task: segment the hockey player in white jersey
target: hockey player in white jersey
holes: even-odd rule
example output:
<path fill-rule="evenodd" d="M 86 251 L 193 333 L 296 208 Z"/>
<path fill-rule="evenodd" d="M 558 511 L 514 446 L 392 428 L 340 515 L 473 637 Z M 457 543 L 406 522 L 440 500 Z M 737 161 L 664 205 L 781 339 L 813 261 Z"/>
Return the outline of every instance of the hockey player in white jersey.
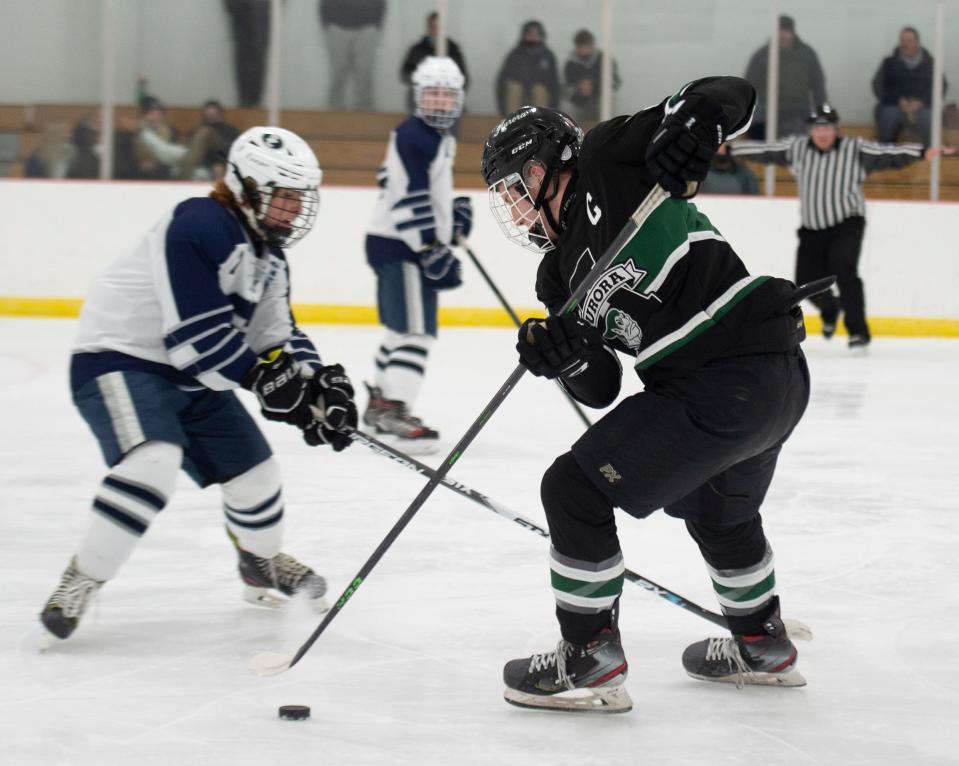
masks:
<path fill-rule="evenodd" d="M 470 234 L 472 211 L 469 197 L 453 197 L 453 168 L 457 141 L 451 133 L 462 111 L 464 78 L 453 59 L 433 56 L 425 58 L 413 73 L 415 112 L 391 132 L 385 159 L 379 175 L 380 193 L 366 239 L 367 260 L 377 275 L 377 299 L 380 320 L 387 330 L 375 357 L 375 383 L 369 388 L 369 404 L 363 415 L 364 423 L 411 454 L 434 451 L 439 435 L 411 413 L 423 379 L 429 350 L 437 335 L 438 292 L 461 285 L 460 263 L 450 248 L 459 237 Z"/>
<path fill-rule="evenodd" d="M 316 217 L 321 170 L 311 149 L 299 136 L 278 127 L 255 127 L 242 134 L 230 148 L 227 172 L 208 197 L 187 199 L 164 216 L 136 246 L 99 273 L 84 304 L 70 369 L 73 400 L 95 435 L 109 469 L 95 494 L 86 531 L 59 584 L 40 615 L 47 632 L 63 640 L 71 636 L 96 590 L 115 575 L 170 498 L 181 466 L 200 486 L 220 484 L 227 533 L 237 549 L 239 571 L 248 600 L 272 606 L 301 591 L 318 606 L 326 588 L 324 579 L 281 549 L 284 508 L 279 468 L 263 435 L 233 391 L 240 386 L 254 393 L 265 417 L 297 426 L 309 445 L 330 444 L 337 452 L 352 443 L 344 431 L 357 423 L 352 387 L 340 364 L 324 365 L 311 341 L 295 325 L 289 305 L 289 271 L 283 249 L 308 234 Z"/>

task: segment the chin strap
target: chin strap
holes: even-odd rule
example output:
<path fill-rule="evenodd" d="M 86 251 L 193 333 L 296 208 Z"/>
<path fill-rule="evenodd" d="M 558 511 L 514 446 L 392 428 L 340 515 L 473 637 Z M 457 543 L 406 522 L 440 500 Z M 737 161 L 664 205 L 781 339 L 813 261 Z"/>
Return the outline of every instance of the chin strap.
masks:
<path fill-rule="evenodd" d="M 541 211 L 551 227 L 558 234 L 563 232 L 566 208 L 571 200 L 568 196 L 563 201 L 563 209 L 560 216 L 561 221 L 556 221 L 547 203 L 553 199 L 558 191 L 559 185 L 559 179 L 557 173 L 561 168 L 563 160 L 563 154 L 568 150 L 571 140 L 558 140 L 556 149 L 544 175 L 543 181 L 533 206 L 535 210 Z M 551 184 L 553 188 L 547 197 Z"/>

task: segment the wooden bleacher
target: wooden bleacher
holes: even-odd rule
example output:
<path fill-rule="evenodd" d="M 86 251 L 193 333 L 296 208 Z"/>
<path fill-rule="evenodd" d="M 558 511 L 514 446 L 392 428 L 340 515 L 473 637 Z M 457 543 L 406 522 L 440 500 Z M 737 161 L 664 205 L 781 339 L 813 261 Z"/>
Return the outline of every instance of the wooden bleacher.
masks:
<path fill-rule="evenodd" d="M 283 110 L 280 123 L 305 138 L 315 151 L 324 171 L 324 185 L 375 186 L 377 170 L 383 159 L 387 134 L 405 117 L 400 113 L 366 113 L 299 110 Z M 23 163 L 38 145 L 43 126 L 51 122 L 61 122 L 72 125 L 98 107 L 87 104 L 57 104 L 11 105 L 0 105 L 0 131 L 21 133 L 19 160 L 13 164 L 11 176 L 22 175 Z M 466 114 L 460 121 L 458 150 L 454 171 L 454 185 L 462 189 L 480 189 L 485 187 L 479 172 L 483 143 L 498 116 Z M 903 170 L 877 172 L 868 177 L 864 187 L 868 199 L 928 199 L 929 163 L 921 162 Z M 942 200 L 959 201 L 959 158 L 944 158 L 941 163 L 940 186 Z M 185 137 L 198 124 L 199 107 L 169 106 L 167 110 L 168 121 Z M 236 108 L 226 110 L 227 120 L 242 130 L 267 121 L 265 109 Z M 776 168 L 776 196 L 796 196 L 796 183 L 787 170 Z M 116 106 L 114 120 L 117 127 L 133 124 L 138 112 L 134 104 Z M 844 135 L 874 136 L 872 125 L 842 125 Z M 747 162 L 761 181 L 764 175 L 764 166 Z"/>

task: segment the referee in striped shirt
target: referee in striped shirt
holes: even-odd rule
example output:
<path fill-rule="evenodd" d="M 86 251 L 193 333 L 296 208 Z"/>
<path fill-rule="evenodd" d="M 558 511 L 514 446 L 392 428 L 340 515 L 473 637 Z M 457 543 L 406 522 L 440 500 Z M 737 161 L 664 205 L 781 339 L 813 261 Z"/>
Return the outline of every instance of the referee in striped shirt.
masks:
<path fill-rule="evenodd" d="M 829 291 L 812 299 L 822 316 L 824 337 L 832 338 L 841 309 L 851 348 L 865 348 L 871 338 L 866 318 L 863 284 L 857 270 L 865 224 L 865 201 L 862 188 L 866 176 L 872 171 L 905 167 L 924 158 L 929 159 L 941 153 L 939 148 L 924 149 L 920 144 L 880 144 L 857 137 L 840 137 L 838 133 L 838 114 L 827 104 L 822 104 L 808 117 L 809 134 L 792 136 L 771 143 L 744 141 L 730 145 L 730 154 L 749 160 L 786 166 L 796 179 L 801 207 L 801 224 L 796 269 L 796 284 L 802 284 L 832 274 L 837 275 L 838 299 Z"/>

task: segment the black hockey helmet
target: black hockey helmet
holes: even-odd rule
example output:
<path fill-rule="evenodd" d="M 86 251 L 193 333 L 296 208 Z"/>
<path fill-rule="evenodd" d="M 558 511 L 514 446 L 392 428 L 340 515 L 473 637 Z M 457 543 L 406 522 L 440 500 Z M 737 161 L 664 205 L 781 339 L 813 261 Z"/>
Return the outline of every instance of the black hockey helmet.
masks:
<path fill-rule="evenodd" d="M 808 125 L 837 125 L 839 122 L 839 114 L 827 103 L 821 103 L 808 115 L 807 122 Z"/>
<path fill-rule="evenodd" d="M 544 180 L 544 189 L 548 184 L 551 175 L 574 164 L 579 155 L 583 138 L 583 131 L 567 114 L 555 109 L 531 106 L 525 106 L 508 115 L 490 132 L 484 147 L 481 170 L 488 187 L 515 173 L 524 179 L 529 162 L 540 162 L 549 175 Z"/>

